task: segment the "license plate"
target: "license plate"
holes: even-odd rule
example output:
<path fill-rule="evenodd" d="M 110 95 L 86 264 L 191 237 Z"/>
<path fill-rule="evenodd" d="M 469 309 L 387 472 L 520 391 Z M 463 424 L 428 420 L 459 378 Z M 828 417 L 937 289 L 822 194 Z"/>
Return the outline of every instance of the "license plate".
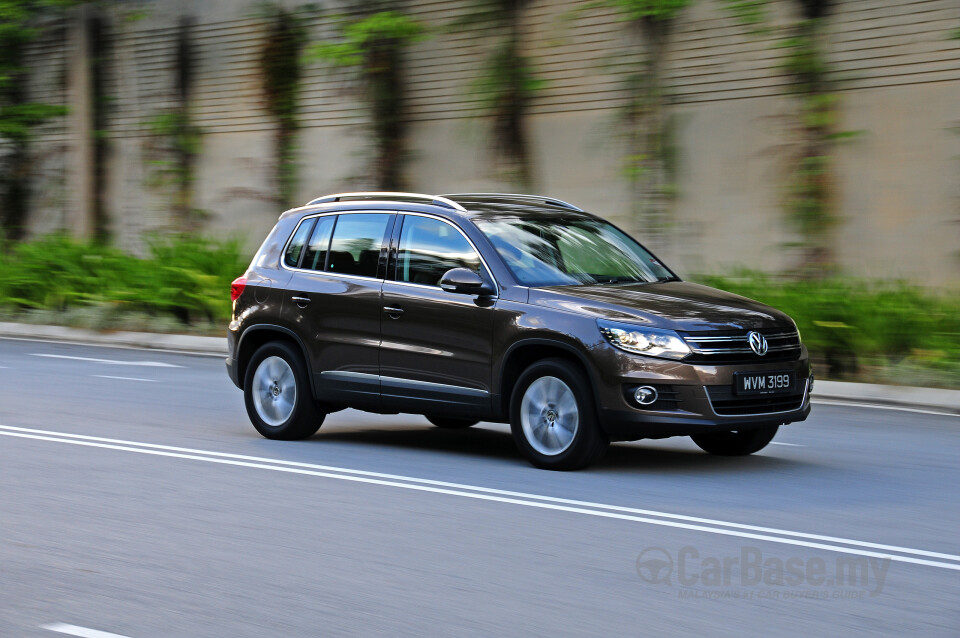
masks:
<path fill-rule="evenodd" d="M 778 394 L 788 394 L 795 388 L 794 373 L 790 371 L 772 371 L 774 372 L 751 373 L 735 373 L 735 391 L 737 395 Z"/>

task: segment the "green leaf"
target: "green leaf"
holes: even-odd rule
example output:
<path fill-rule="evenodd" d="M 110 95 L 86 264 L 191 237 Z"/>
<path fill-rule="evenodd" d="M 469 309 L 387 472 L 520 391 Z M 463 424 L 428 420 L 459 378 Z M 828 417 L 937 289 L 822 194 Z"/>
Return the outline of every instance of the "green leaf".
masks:
<path fill-rule="evenodd" d="M 341 67 L 354 67 L 363 65 L 374 49 L 385 41 L 404 45 L 421 41 L 428 36 L 426 28 L 422 23 L 396 11 L 381 11 L 353 21 L 344 20 L 340 29 L 339 40 L 335 42 L 322 42 L 309 47 L 307 57 Z"/>

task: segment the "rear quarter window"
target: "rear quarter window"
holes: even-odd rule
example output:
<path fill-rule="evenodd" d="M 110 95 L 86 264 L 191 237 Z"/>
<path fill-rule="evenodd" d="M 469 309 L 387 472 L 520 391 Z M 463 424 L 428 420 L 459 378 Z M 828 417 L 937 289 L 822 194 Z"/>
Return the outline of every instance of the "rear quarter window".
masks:
<path fill-rule="evenodd" d="M 284 263 L 289 267 L 298 267 L 300 256 L 306 243 L 306 240 L 313 226 L 315 220 L 308 219 L 299 224 L 284 253 Z"/>
<path fill-rule="evenodd" d="M 313 232 L 311 235 L 302 263 L 302 268 L 321 271 L 324 270 L 331 236 L 333 228 L 336 222 L 336 216 L 324 216 L 318 218 Z"/>

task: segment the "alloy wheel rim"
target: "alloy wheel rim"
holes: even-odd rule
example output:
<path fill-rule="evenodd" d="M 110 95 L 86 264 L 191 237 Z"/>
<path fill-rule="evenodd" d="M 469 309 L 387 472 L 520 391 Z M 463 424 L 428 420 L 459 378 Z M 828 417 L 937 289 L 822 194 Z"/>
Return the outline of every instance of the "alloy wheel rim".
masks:
<path fill-rule="evenodd" d="M 268 425 L 274 427 L 280 426 L 290 418 L 296 404 L 297 392 L 296 381 L 292 368 L 283 358 L 276 356 L 271 356 L 264 359 L 258 366 L 253 379 L 252 395 L 258 416 Z"/>
<path fill-rule="evenodd" d="M 521 425 L 526 440 L 537 452 L 546 456 L 556 456 L 567 450 L 573 442 L 579 426 L 579 410 L 575 396 L 571 388 L 561 379 L 551 376 L 545 376 L 537 379 L 528 386 L 521 401 L 520 412 Z"/>

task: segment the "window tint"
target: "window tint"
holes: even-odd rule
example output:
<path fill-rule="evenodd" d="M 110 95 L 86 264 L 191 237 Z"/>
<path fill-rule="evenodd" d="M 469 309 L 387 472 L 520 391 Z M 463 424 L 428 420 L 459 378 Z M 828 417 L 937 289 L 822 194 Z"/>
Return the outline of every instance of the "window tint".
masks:
<path fill-rule="evenodd" d="M 290 267 L 298 267 L 299 259 L 311 229 L 315 221 L 311 218 L 300 223 L 286 249 L 284 257 L 284 263 Z"/>
<path fill-rule="evenodd" d="M 458 230 L 445 222 L 432 218 L 408 215 L 404 219 L 399 245 L 396 273 L 395 277 L 399 281 L 436 286 L 444 273 L 453 268 L 462 267 L 480 273 L 480 260 L 472 246 Z"/>
<path fill-rule="evenodd" d="M 332 238 L 327 270 L 333 272 L 371 277 L 376 277 L 381 246 L 392 214 L 364 214 L 343 214 L 339 216 Z"/>
<path fill-rule="evenodd" d="M 315 270 L 323 270 L 330 241 L 331 233 L 333 229 L 336 218 L 336 216 L 326 216 L 317 218 L 317 222 L 307 247 L 301 267 L 306 269 Z"/>

